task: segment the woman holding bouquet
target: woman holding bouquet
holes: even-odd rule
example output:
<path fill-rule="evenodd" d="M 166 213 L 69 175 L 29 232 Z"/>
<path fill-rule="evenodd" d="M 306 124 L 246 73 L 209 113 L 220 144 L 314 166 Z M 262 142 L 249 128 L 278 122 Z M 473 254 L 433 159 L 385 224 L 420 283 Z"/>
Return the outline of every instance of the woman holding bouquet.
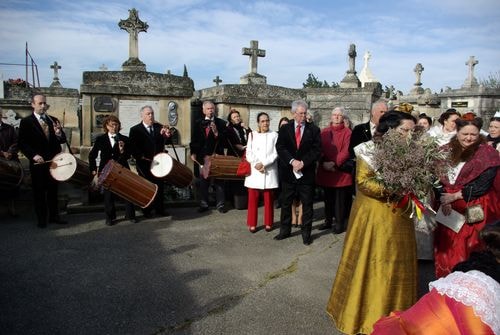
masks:
<path fill-rule="evenodd" d="M 415 303 L 417 296 L 417 264 L 415 235 L 413 223 L 402 208 L 394 208 L 388 203 L 388 199 L 393 196 L 376 177 L 376 173 L 373 161 L 377 144 L 390 129 L 395 129 L 405 137 L 415 127 L 416 121 L 410 114 L 399 112 L 387 112 L 380 119 L 373 141 L 363 143 L 355 147 L 357 167 L 356 172 L 356 183 L 358 191 L 351 210 L 343 252 L 326 311 L 332 318 L 339 330 L 348 334 L 370 334 L 374 324 L 381 316 L 386 315 L 392 310 L 405 309 Z M 390 156 L 385 159 L 394 160 L 393 164 L 398 164 L 397 157 Z"/>
<path fill-rule="evenodd" d="M 484 213 L 484 218 L 477 222 L 454 222 L 463 224 L 457 233 L 453 230 L 441 224 L 436 228 L 434 246 L 436 277 L 442 277 L 449 274 L 454 265 L 467 259 L 471 252 L 484 248 L 478 237 L 480 230 L 490 221 L 500 218 L 500 157 L 495 149 L 486 143 L 485 138 L 479 133 L 482 126 L 482 119 L 468 113 L 464 118 L 456 119 L 457 134 L 449 143 L 451 161 L 453 168 L 441 181 L 443 187 L 442 193 L 439 197 L 440 203 L 440 209 L 445 218 L 455 212 L 465 214 L 466 208 L 476 204 L 480 205 Z"/>

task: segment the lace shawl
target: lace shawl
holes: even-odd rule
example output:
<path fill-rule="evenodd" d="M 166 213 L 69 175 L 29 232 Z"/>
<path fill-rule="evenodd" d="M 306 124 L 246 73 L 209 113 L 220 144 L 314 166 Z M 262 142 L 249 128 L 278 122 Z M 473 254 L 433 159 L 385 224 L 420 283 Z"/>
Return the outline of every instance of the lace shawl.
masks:
<path fill-rule="evenodd" d="M 500 284 L 492 278 L 481 272 L 476 270 L 472 270 L 467 272 L 456 271 L 444 277 L 429 283 L 429 289 L 435 289 L 439 294 L 447 296 L 467 306 L 471 307 L 476 315 L 486 324 L 492 329 L 495 334 L 500 334 Z"/>

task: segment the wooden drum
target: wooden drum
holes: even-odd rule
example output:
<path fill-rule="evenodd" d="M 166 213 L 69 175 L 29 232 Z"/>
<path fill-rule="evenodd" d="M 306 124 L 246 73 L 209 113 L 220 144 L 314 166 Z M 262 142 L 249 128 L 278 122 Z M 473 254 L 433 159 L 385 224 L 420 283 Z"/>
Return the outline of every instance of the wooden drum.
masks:
<path fill-rule="evenodd" d="M 68 181 L 78 186 L 89 186 L 92 179 L 92 176 L 90 172 L 88 163 L 75 157 L 75 156 L 69 153 L 58 153 L 52 160 L 49 171 L 51 175 L 55 180 L 60 181 Z"/>
<path fill-rule="evenodd" d="M 114 161 L 110 160 L 101 172 L 98 183 L 101 186 L 128 201 L 142 208 L 148 207 L 153 201 L 158 189 L 157 185 L 138 175 Z"/>
<path fill-rule="evenodd" d="M 151 164 L 150 170 L 153 176 L 163 179 L 167 182 L 174 186 L 182 188 L 189 186 L 192 182 L 194 176 L 191 170 L 181 163 L 172 157 L 167 153 L 160 153 L 155 155 Z"/>
<path fill-rule="evenodd" d="M 245 176 L 237 176 L 238 167 L 241 161 L 241 157 L 218 155 L 209 156 L 210 165 L 208 177 L 213 177 L 219 179 L 243 179 Z"/>
<path fill-rule="evenodd" d="M 15 188 L 20 185 L 23 179 L 24 175 L 23 168 L 20 162 L 12 160 L 8 160 L 0 157 L 0 190 L 10 190 Z"/>

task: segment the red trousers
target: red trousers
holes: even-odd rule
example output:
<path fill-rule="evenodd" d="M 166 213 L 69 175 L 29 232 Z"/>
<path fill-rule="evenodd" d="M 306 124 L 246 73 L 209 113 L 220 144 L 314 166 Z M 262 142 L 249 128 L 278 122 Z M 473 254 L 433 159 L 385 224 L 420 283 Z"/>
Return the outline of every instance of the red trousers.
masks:
<path fill-rule="evenodd" d="M 248 205 L 247 222 L 247 226 L 252 227 L 256 227 L 257 223 L 258 209 L 259 196 L 262 191 L 264 198 L 264 224 L 267 226 L 272 226 L 274 219 L 274 189 L 264 189 L 264 190 L 248 188 Z"/>

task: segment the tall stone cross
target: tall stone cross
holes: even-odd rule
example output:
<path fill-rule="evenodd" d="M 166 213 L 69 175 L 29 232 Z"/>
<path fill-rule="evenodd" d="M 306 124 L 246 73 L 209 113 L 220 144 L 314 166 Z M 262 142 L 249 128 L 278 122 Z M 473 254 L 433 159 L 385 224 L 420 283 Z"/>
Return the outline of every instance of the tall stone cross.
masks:
<path fill-rule="evenodd" d="M 474 56 L 470 56 L 469 60 L 465 63 L 468 67 L 468 76 L 464 85 L 464 86 L 469 87 L 473 86 L 477 86 L 478 84 L 477 80 L 474 75 L 474 66 L 478 64 L 479 63 L 475 58 Z"/>
<path fill-rule="evenodd" d="M 258 49 L 258 41 L 254 40 L 250 40 L 250 48 L 242 48 L 242 55 L 245 55 L 250 56 L 250 73 L 254 74 L 258 73 L 257 72 L 258 57 L 265 57 L 266 53 L 266 51 L 262 49 Z"/>
<path fill-rule="evenodd" d="M 417 63 L 414 69 L 414 71 L 416 74 L 416 81 L 415 85 L 417 86 L 421 86 L 422 85 L 421 81 L 421 77 L 422 73 L 424 70 L 424 68 L 421 63 Z"/>
<path fill-rule="evenodd" d="M 219 84 L 223 81 L 219 78 L 218 74 L 215 79 L 212 81 L 217 85 L 215 86 L 219 86 Z"/>
<path fill-rule="evenodd" d="M 147 23 L 140 20 L 138 16 L 138 11 L 133 7 L 129 12 L 129 17 L 125 20 L 120 20 L 119 24 L 118 24 L 121 29 L 126 30 L 129 34 L 129 59 L 138 59 L 138 32 L 146 32 L 149 27 Z"/>
<path fill-rule="evenodd" d="M 54 81 L 58 81 L 59 80 L 58 75 L 58 70 L 62 68 L 60 67 L 62 66 L 58 65 L 57 61 L 54 61 L 54 64 L 49 67 L 54 70 L 54 75 L 53 79 Z"/>

